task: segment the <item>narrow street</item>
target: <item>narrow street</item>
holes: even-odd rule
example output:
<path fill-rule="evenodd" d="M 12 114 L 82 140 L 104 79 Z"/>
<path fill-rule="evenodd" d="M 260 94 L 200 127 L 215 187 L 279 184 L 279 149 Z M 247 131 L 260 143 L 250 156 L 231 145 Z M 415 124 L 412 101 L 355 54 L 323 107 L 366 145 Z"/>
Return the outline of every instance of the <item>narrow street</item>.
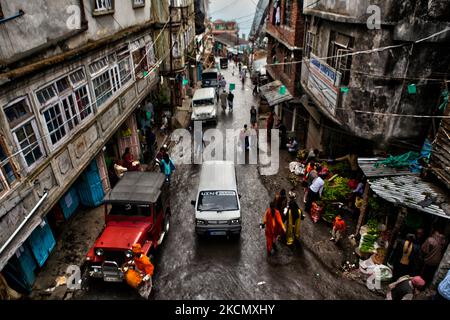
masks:
<path fill-rule="evenodd" d="M 267 190 L 262 182 L 256 165 L 237 165 L 238 185 L 242 196 L 241 201 L 243 216 L 242 234 L 239 241 L 221 238 L 205 239 L 198 239 L 194 231 L 194 221 L 193 208 L 189 201 L 195 198 L 199 181 L 200 165 L 179 165 L 172 184 L 172 215 L 169 235 L 156 258 L 153 299 L 160 299 L 342 299 L 375 299 L 379 297 L 372 293 L 364 286 L 336 275 L 336 269 L 327 264 L 314 247 L 318 244 L 309 242 L 323 242 L 323 250 L 318 251 L 333 256 L 337 250 L 328 240 L 329 235 L 318 231 L 318 239 L 313 239 L 315 226 L 306 218 L 303 232 L 309 235 L 300 248 L 291 249 L 278 242 L 279 251 L 272 257 L 266 257 L 264 233 L 259 227 L 264 212 L 273 196 Z M 219 122 L 217 127 L 224 131 L 229 128 L 238 129 L 249 122 L 251 105 L 257 105 L 257 100 L 253 97 L 250 79 L 246 80 L 246 87 L 244 91 L 236 72 L 232 77 L 233 63 L 230 68 L 222 71 L 228 83 L 236 83 L 234 110 L 232 114 L 220 112 Z M 89 291 L 79 291 L 75 297 L 79 299 L 137 299 L 138 295 L 124 284 L 109 284 L 98 281 L 90 282 Z"/>

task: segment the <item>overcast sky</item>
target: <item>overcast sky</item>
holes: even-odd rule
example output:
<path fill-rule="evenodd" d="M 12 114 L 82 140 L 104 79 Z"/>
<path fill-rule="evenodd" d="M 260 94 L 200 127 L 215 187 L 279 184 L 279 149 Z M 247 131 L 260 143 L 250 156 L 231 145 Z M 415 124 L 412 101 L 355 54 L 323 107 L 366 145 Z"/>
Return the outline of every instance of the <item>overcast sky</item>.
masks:
<path fill-rule="evenodd" d="M 215 19 L 232 20 L 234 19 L 238 22 L 240 30 L 240 34 L 245 33 L 247 39 L 252 25 L 254 16 L 256 9 L 257 4 L 260 0 L 210 0 L 209 15 L 214 21 Z"/>

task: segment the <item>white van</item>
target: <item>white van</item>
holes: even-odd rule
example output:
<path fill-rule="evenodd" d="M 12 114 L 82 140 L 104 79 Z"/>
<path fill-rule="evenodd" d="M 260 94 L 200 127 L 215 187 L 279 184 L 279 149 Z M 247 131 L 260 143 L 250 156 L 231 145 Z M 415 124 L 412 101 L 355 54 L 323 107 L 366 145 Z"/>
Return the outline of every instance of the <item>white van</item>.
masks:
<path fill-rule="evenodd" d="M 239 236 L 241 231 L 241 219 L 240 206 L 235 169 L 235 164 L 231 161 L 205 161 L 202 166 L 199 186 L 196 201 L 190 201 L 195 208 L 195 213 L 196 233 L 200 235 L 221 235 L 225 236 L 234 235 Z"/>
<path fill-rule="evenodd" d="M 214 88 L 202 88 L 196 90 L 193 97 L 192 102 L 192 112 L 191 121 L 201 121 L 203 122 L 212 121 L 217 124 L 217 107 L 216 92 Z"/>

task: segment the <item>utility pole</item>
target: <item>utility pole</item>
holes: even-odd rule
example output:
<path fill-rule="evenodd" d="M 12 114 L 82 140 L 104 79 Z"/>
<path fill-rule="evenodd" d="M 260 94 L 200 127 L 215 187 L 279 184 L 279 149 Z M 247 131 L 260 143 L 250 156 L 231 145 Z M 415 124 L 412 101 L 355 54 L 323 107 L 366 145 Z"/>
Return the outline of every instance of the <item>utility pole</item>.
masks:
<path fill-rule="evenodd" d="M 170 103 L 171 107 L 173 107 L 174 95 L 174 81 L 172 84 L 173 69 L 173 49 L 172 28 L 172 0 L 170 0 L 169 3 L 169 38 L 170 58 L 170 64 L 169 83 L 171 84 L 170 91 Z"/>

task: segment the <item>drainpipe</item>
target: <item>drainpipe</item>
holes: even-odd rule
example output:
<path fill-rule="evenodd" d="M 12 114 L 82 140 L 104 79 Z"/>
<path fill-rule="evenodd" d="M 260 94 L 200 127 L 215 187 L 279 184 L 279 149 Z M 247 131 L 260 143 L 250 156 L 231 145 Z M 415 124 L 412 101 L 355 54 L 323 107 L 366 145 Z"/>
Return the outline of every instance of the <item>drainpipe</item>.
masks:
<path fill-rule="evenodd" d="M 45 192 L 38 202 L 33 208 L 20 225 L 16 230 L 8 239 L 5 244 L 1 247 L 0 252 L 0 254 L 4 251 L 6 247 L 10 244 L 15 237 L 21 230 L 26 223 L 27 223 L 37 210 L 42 204 L 47 197 L 48 195 L 48 190 L 45 190 Z"/>

